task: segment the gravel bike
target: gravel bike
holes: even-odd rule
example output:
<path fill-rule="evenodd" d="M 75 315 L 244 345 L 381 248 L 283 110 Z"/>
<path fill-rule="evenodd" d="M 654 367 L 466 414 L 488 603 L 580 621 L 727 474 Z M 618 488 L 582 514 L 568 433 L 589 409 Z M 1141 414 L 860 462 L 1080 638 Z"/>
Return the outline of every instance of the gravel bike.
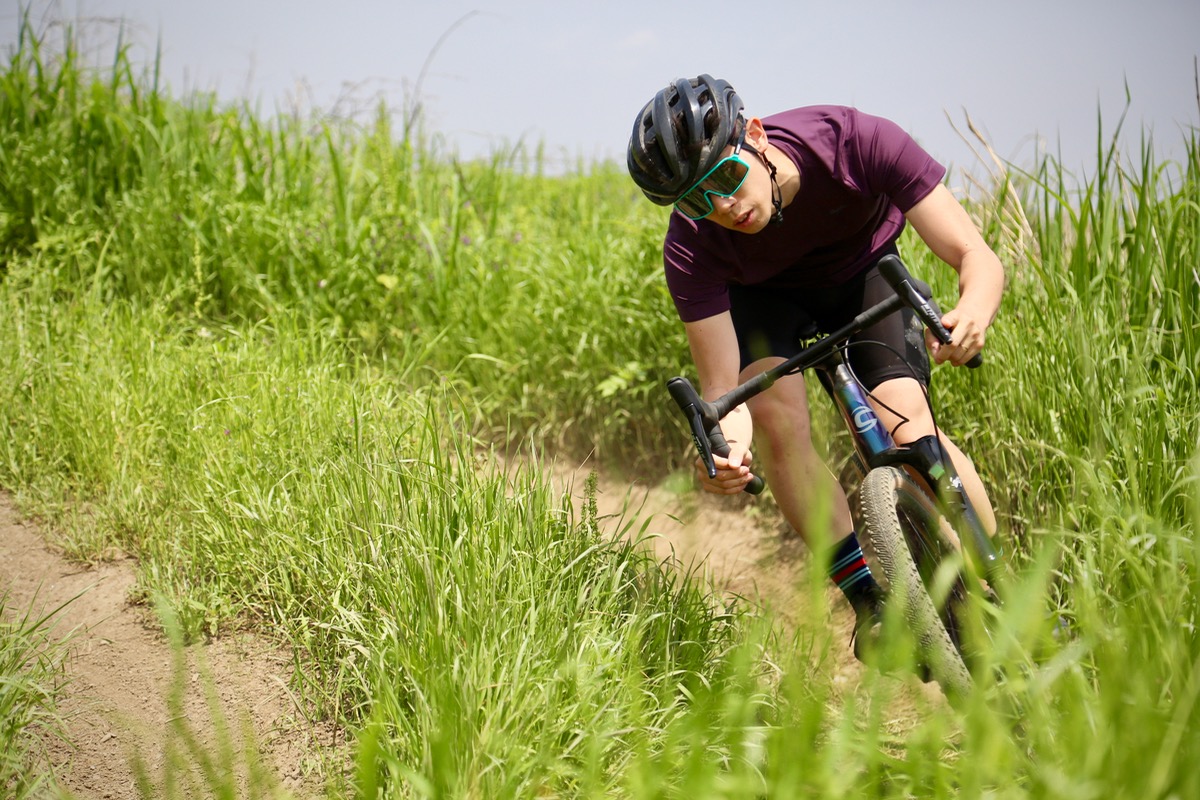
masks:
<path fill-rule="evenodd" d="M 860 543 L 873 573 L 885 592 L 887 608 L 900 607 L 922 664 L 948 695 L 960 696 L 971 688 L 972 643 L 967 633 L 966 604 L 971 591 L 980 591 L 995 603 L 1003 568 L 1002 556 L 988 535 L 964 490 L 953 464 L 934 434 L 898 447 L 868 401 L 868 392 L 857 380 L 844 354 L 849 346 L 883 346 L 849 339 L 907 306 L 942 344 L 952 342 L 927 285 L 911 276 L 896 254 L 882 257 L 878 269 L 896 292 L 837 330 L 821 338 L 805 337 L 806 346 L 791 358 L 749 380 L 711 402 L 703 400 L 687 378 L 674 377 L 667 388 L 688 421 L 696 448 L 711 477 L 717 473 L 712 454 L 725 456 L 730 451 L 719 424 L 728 412 L 769 388 L 778 378 L 813 369 L 847 427 L 854 449 L 840 475 L 848 496 Z M 757 475 L 745 490 L 758 495 L 766 485 Z M 977 354 L 967 366 L 978 367 L 983 361 Z"/>

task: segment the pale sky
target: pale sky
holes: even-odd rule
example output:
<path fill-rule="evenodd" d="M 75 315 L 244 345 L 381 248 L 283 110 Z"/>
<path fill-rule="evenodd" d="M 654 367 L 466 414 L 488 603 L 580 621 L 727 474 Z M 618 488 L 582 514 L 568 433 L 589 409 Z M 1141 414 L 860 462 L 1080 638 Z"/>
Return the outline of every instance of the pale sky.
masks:
<path fill-rule="evenodd" d="M 1027 166 L 1038 138 L 1072 169 L 1094 169 L 1098 114 L 1111 131 L 1131 95 L 1127 124 L 1135 153 L 1143 126 L 1150 126 L 1159 154 L 1178 159 L 1185 130 L 1200 123 L 1193 62 L 1200 53 L 1200 3 L 1195 0 L 924 0 L 850 0 L 816 3 L 782 0 L 742 3 L 668 0 L 437 0 L 5 0 L 0 35 L 6 57 L 16 40 L 18 6 L 30 6 L 35 29 L 66 19 L 84 34 L 88 55 L 97 64 L 110 63 L 121 18 L 136 61 L 148 63 L 161 39 L 163 75 L 175 97 L 193 90 L 215 91 L 221 99 L 249 98 L 264 116 L 295 107 L 371 110 L 380 97 L 398 112 L 420 92 L 426 126 L 462 157 L 479 156 L 520 140 L 569 165 L 607 159 L 622 161 L 633 118 L 644 102 L 672 79 L 707 72 L 733 83 L 753 116 L 813 103 L 841 103 L 894 119 L 940 160 L 955 167 L 970 166 L 975 159 L 960 137 L 968 112 L 1002 157 Z"/>

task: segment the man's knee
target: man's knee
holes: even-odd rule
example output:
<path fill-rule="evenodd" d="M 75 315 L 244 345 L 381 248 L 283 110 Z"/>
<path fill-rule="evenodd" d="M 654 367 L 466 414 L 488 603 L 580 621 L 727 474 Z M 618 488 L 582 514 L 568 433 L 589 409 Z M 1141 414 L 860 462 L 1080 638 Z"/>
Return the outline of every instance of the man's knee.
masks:
<path fill-rule="evenodd" d="M 902 378 L 886 381 L 871 391 L 877 415 L 898 444 L 905 444 L 934 433 L 934 424 L 924 387 L 914 379 Z"/>
<path fill-rule="evenodd" d="M 756 431 L 762 431 L 773 441 L 785 440 L 798 437 L 807 442 L 810 435 L 810 425 L 806 397 L 803 393 L 803 386 L 801 382 L 798 393 L 796 385 L 784 386 L 778 384 L 751 401 L 750 410 Z"/>

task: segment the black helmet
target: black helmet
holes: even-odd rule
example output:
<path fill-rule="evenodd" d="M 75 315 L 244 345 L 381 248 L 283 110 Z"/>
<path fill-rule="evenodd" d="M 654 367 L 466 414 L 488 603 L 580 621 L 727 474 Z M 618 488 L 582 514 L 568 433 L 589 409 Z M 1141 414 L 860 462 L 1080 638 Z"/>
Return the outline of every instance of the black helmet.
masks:
<path fill-rule="evenodd" d="M 636 118 L 627 153 L 627 168 L 632 178 L 650 200 L 660 205 L 671 205 L 714 166 L 737 131 L 743 104 L 734 89 L 725 81 L 703 74 L 691 80 L 680 79 L 657 93 Z"/>

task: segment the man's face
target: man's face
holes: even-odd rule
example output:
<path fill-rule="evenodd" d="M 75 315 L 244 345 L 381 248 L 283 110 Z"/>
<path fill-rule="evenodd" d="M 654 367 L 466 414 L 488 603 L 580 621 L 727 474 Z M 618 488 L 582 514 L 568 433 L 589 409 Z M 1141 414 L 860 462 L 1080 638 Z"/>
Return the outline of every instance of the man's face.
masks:
<path fill-rule="evenodd" d="M 744 180 L 734 193 L 728 196 L 711 193 L 706 196 L 714 209 L 706 218 L 726 229 L 751 234 L 761 231 L 768 225 L 774 213 L 774 206 L 772 202 L 772 185 L 770 175 L 758 153 L 763 152 L 767 146 L 767 137 L 759 121 L 755 119 L 750 121 L 738 145 L 729 145 L 722 154 L 723 158 L 736 155 L 749 167 Z"/>

